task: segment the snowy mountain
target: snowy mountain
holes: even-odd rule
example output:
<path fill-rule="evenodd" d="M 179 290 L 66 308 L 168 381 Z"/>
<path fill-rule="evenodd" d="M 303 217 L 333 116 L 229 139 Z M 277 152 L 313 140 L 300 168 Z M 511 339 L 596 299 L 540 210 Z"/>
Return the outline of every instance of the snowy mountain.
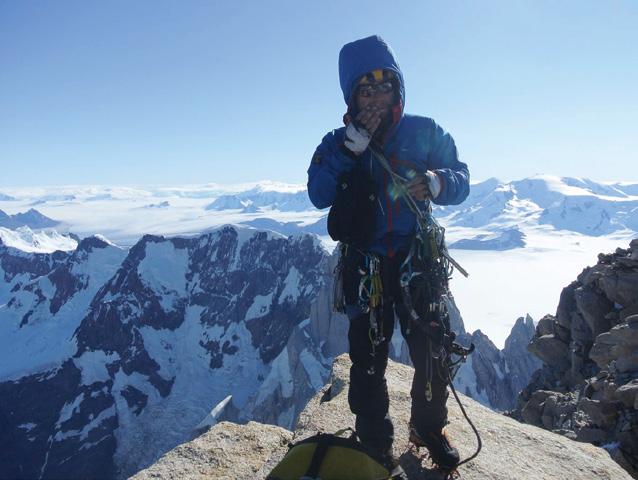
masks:
<path fill-rule="evenodd" d="M 31 252 L 49 253 L 57 250 L 64 251 L 69 251 L 73 250 L 77 247 L 78 237 L 72 234 L 61 234 L 53 229 L 45 229 L 34 231 L 26 225 L 13 230 L 2 227 L 0 227 L 0 245 L 4 245 L 8 247 L 12 247 L 20 251 Z"/>
<path fill-rule="evenodd" d="M 256 211 L 261 208 L 282 211 L 300 211 L 311 210 L 314 208 L 308 197 L 307 193 L 305 189 L 301 189 L 297 191 L 280 191 L 272 190 L 265 186 L 258 186 L 250 190 L 236 194 L 230 195 L 223 195 L 204 208 L 207 210 L 217 210 L 242 209 L 251 208 L 251 211 Z"/>
<path fill-rule="evenodd" d="M 243 224 L 254 228 L 271 230 L 286 235 L 292 235 L 304 233 L 312 233 L 318 235 L 325 235 L 327 231 L 327 217 L 325 216 L 313 223 L 307 224 L 300 221 L 282 222 L 266 217 L 258 218 L 244 222 Z"/>
<path fill-rule="evenodd" d="M 314 208 L 306 192 L 305 188 L 300 188 L 295 191 L 294 186 L 283 191 L 274 189 L 272 185 L 259 185 L 247 191 L 230 195 L 223 195 L 210 204 L 206 206 L 206 210 L 227 210 L 251 208 L 255 211 L 260 208 L 272 210 L 287 211 L 298 211 L 311 210 Z"/>
<path fill-rule="evenodd" d="M 284 237 L 278 234 L 228 226 L 198 236 L 169 238 L 147 235 L 127 251 L 98 236 L 84 238 L 73 252 L 34 253 L 0 245 L 0 262 L 6 287 L 0 305 L 0 434 L 5 455 L 0 462 L 0 472 L 7 477 L 124 477 L 152 463 L 163 453 L 190 438 L 203 425 L 222 419 L 268 422 L 291 428 L 299 412 L 327 379 L 332 358 L 347 350 L 347 319 L 331 310 L 332 276 L 336 255 L 329 255 L 311 235 Z M 507 373 L 518 371 L 531 375 L 519 362 L 484 339 L 473 362 L 465 365 L 459 376 L 459 386 L 485 403 L 501 409 L 514 388 Z M 398 330 L 392 340 L 392 357 L 406 360 L 407 353 Z M 454 326 L 459 332 L 465 332 L 459 312 L 454 310 Z M 463 334 L 473 342 L 483 334 Z"/>
<path fill-rule="evenodd" d="M 517 225 L 521 226 L 548 225 L 557 230 L 564 230 L 592 236 L 597 236 L 630 229 L 635 232 L 638 225 L 638 196 L 624 192 L 633 192 L 633 185 L 621 187 L 601 184 L 588 180 L 565 177 L 537 176 L 527 179 L 505 183 L 492 179 L 472 186 L 470 197 L 459 206 L 435 208 L 448 226 L 500 229 Z"/>
<path fill-rule="evenodd" d="M 500 411 L 511 410 L 515 408 L 518 394 L 527 384 L 533 373 L 542 366 L 542 363 L 527 351 L 527 346 L 534 333 L 534 325 L 532 317 L 518 318 L 506 341 L 504 349 L 499 350 L 485 334 L 480 329 L 471 334 L 467 333 L 461 335 L 459 341 L 465 345 L 475 344 L 476 350 L 461 367 L 454 381 L 457 390 L 487 406 Z"/>
<path fill-rule="evenodd" d="M 0 461 L 2 476 L 45 477 L 68 477 L 125 476 L 156 459 L 158 455 L 185 440 L 216 405 L 232 393 L 234 406 L 241 410 L 264 381 L 296 326 L 308 318 L 311 302 L 322 279 L 318 271 L 325 254 L 312 236 L 284 238 L 278 235 L 229 227 L 196 237 L 167 239 L 148 235 L 127 252 L 99 238 L 85 238 L 71 255 L 60 251 L 55 259 L 41 254 L 25 254 L 26 267 L 43 275 L 36 277 L 28 271 L 11 277 L 12 251 L 1 257 L 6 280 L 12 283 L 7 303 L 0 307 L 2 352 L 0 367 L 0 412 L 4 451 L 10 453 Z"/>
<path fill-rule="evenodd" d="M 492 233 L 484 234 L 479 234 L 471 239 L 461 239 L 450 244 L 448 248 L 455 249 L 478 250 L 491 250 L 500 251 L 525 247 L 525 242 L 524 240 L 525 236 L 516 226 Z"/>
<path fill-rule="evenodd" d="M 26 212 L 13 215 L 8 215 L 0 209 L 0 227 L 11 229 L 15 229 L 26 226 L 35 229 L 39 229 L 56 226 L 60 223 L 43 215 L 35 209 L 31 208 Z"/>
<path fill-rule="evenodd" d="M 2 352 L 2 362 L 0 366 L 0 380 L 14 380 L 34 372 L 44 371 L 55 367 L 71 356 L 74 352 L 72 343 L 68 342 L 80 324 L 81 315 L 86 312 L 97 291 L 116 272 L 127 253 L 99 237 L 87 237 L 78 244 L 77 248 L 45 274 L 32 279 L 14 282 L 9 299 L 0 311 L 0 343 Z"/>

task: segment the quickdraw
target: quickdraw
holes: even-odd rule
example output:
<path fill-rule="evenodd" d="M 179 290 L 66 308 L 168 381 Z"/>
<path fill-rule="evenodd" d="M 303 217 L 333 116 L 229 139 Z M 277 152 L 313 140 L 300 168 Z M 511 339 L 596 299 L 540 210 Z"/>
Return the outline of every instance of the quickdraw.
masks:
<path fill-rule="evenodd" d="M 382 309 L 383 303 L 383 289 L 381 277 L 381 265 L 379 257 L 372 253 L 364 253 L 365 263 L 365 268 L 360 270 L 361 278 L 359 286 L 359 303 L 363 310 L 369 313 L 369 337 L 372 347 L 371 356 L 376 356 L 376 349 L 385 339 L 383 332 L 383 316 L 378 312 Z M 373 366 L 366 372 L 372 376 L 376 371 Z"/>

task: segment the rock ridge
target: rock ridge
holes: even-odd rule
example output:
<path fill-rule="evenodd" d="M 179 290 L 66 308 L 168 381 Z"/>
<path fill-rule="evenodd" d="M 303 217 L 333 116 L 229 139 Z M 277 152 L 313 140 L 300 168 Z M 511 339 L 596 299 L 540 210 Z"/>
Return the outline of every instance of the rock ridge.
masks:
<path fill-rule="evenodd" d="M 514 416 L 526 422 L 564 435 L 581 442 L 587 442 L 607 448 L 614 459 L 634 477 L 638 478 L 638 249 L 638 239 L 633 239 L 627 249 L 618 248 L 613 254 L 599 254 L 597 265 L 584 269 L 577 279 L 562 290 L 556 315 L 547 315 L 539 321 L 528 349 L 544 362 L 543 367 L 534 374 L 530 383 L 521 393 Z"/>
<path fill-rule="evenodd" d="M 347 396 L 350 361 L 345 353 L 334 360 L 330 382 L 313 397 L 299 416 L 294 432 L 277 427 L 251 422 L 244 426 L 222 421 L 198 437 L 170 451 L 153 465 L 133 476 L 132 480 L 194 478 L 239 479 L 263 479 L 286 453 L 288 442 L 300 440 L 319 431 L 332 432 L 355 423 L 348 407 Z M 564 437 L 496 413 L 461 394 L 463 405 L 483 436 L 483 450 L 479 456 L 461 467 L 460 472 L 464 480 L 558 479 L 583 480 L 597 479 L 622 480 L 632 478 L 612 460 L 604 449 L 588 444 L 574 442 Z M 394 452 L 410 479 L 432 480 L 443 478 L 426 461 L 422 463 L 418 457 L 409 450 L 407 442 L 412 368 L 389 360 L 387 375 L 391 402 L 390 413 L 394 421 L 396 430 Z M 476 441 L 469 426 L 462 417 L 458 407 L 452 399 L 448 404 L 450 411 L 450 431 L 464 458 L 475 452 Z"/>

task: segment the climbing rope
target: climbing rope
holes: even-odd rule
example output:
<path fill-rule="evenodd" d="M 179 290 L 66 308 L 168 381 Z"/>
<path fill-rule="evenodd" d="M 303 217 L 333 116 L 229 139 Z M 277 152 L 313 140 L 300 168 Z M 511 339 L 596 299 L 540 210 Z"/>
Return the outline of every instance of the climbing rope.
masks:
<path fill-rule="evenodd" d="M 431 207 L 428 203 L 427 214 L 422 211 L 409 192 L 408 185 L 409 181 L 393 171 L 383 154 L 375 147 L 371 145 L 370 150 L 381 165 L 389 174 L 393 184 L 394 195 L 402 197 L 417 219 L 419 243 L 414 242 L 408 255 L 402 265 L 400 283 L 405 302 L 413 322 L 419 321 L 420 317 L 414 308 L 410 291 L 410 284 L 413 279 L 426 274 L 426 272 L 415 272 L 412 267 L 413 260 L 417 259 L 421 261 L 429 257 L 430 266 L 428 273 L 435 276 L 434 280 L 444 292 L 439 290 L 437 298 L 447 293 L 447 283 L 455 268 L 467 278 L 469 274 L 449 255 L 444 239 L 445 229 L 436 221 L 431 212 Z M 453 380 L 460 366 L 474 349 L 474 344 L 467 348 L 455 344 L 453 332 L 448 332 L 450 340 L 441 349 L 441 353 L 436 355 L 447 374 L 443 376 L 441 371 L 437 368 L 440 377 L 447 380 L 462 413 L 477 438 L 477 450 L 473 455 L 459 462 L 455 470 L 448 474 L 449 479 L 458 474 L 457 468 L 477 457 L 482 448 L 482 441 L 479 432 L 469 417 L 459 397 L 453 384 Z M 426 347 L 428 351 L 430 360 L 427 366 L 426 400 L 430 401 L 432 397 L 431 384 L 434 352 L 431 337 L 428 335 Z M 442 300 L 436 303 L 430 303 L 428 307 L 429 311 L 448 314 Z M 446 351 L 459 356 L 459 360 L 453 362 Z M 428 300 L 424 296 L 423 301 Z"/>

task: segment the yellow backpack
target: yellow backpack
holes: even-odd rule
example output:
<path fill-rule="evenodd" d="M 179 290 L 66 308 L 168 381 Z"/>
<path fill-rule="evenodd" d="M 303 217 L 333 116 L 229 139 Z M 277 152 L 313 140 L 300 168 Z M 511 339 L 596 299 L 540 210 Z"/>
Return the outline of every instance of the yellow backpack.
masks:
<path fill-rule="evenodd" d="M 376 456 L 357 440 L 356 433 L 349 429 L 343 429 L 333 434 L 319 433 L 289 446 L 289 451 L 265 479 L 268 480 L 387 480 L 397 478 L 403 473 L 402 467 L 397 467 L 392 471 L 388 470 Z M 349 430 L 353 433 L 348 437 L 340 436 Z"/>

